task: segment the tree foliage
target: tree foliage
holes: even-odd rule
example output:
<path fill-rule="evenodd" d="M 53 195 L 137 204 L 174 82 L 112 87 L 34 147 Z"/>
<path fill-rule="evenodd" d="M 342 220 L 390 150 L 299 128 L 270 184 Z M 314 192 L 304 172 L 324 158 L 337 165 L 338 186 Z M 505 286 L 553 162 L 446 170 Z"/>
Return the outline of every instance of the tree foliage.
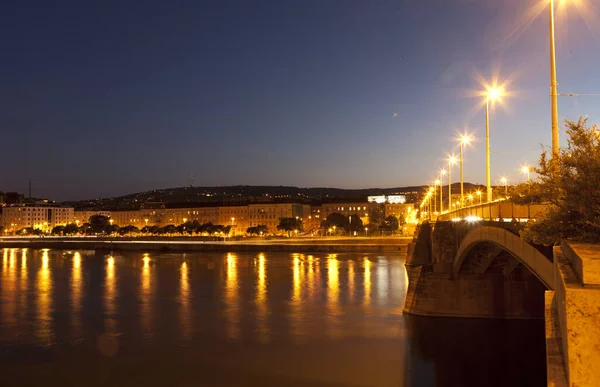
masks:
<path fill-rule="evenodd" d="M 586 118 L 580 118 L 577 122 L 566 120 L 567 147 L 560 150 L 559 154 L 554 157 L 547 151 L 542 153 L 538 165 L 534 170 L 538 177 L 537 181 L 516 186 L 510 199 L 517 204 L 528 204 L 545 203 L 549 204 L 545 213 L 534 222 L 530 222 L 522 232 L 522 236 L 535 243 L 548 245 L 557 243 L 562 239 L 570 239 L 580 241 L 598 243 L 600 239 L 600 136 L 598 125 L 588 126 Z"/>
<path fill-rule="evenodd" d="M 248 227 L 246 231 L 246 232 L 251 235 L 262 235 L 267 234 L 268 230 L 268 227 L 265 225 L 256 225 L 258 226 Z"/>
<path fill-rule="evenodd" d="M 302 221 L 298 218 L 291 217 L 289 218 L 281 218 L 277 227 L 278 230 L 282 230 L 287 232 L 289 237 L 289 235 L 293 230 L 302 231 L 303 227 Z"/>
<path fill-rule="evenodd" d="M 390 232 L 394 232 L 398 230 L 399 226 L 399 221 L 397 220 L 399 219 L 394 216 L 391 215 L 386 217 L 383 221 L 380 226 L 380 229 L 385 230 Z"/>

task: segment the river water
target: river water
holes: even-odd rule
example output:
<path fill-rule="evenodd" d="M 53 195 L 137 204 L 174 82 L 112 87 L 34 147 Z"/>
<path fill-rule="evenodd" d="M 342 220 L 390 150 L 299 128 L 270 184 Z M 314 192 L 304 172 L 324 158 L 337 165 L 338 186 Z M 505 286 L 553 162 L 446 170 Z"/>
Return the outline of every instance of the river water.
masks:
<path fill-rule="evenodd" d="M 87 251 L 3 249 L 0 277 L 0 376 L 3 386 L 392 386 L 545 386 L 544 321 L 504 321 L 417 317 L 402 314 L 407 282 L 403 257 L 392 255 L 339 254 L 335 255 L 221 253 L 170 254 L 116 253 L 111 255 Z"/>

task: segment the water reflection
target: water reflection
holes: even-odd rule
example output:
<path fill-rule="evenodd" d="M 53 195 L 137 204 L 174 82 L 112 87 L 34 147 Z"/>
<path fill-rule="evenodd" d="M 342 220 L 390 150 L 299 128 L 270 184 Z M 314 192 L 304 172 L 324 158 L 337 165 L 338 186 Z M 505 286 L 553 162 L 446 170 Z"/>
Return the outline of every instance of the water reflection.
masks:
<path fill-rule="evenodd" d="M 113 256 L 109 256 L 106 260 L 106 269 L 105 290 L 104 301 L 106 314 L 105 319 L 105 330 L 110 334 L 116 334 L 117 330 L 117 322 L 116 295 L 115 263 L 115 259 Z"/>
<path fill-rule="evenodd" d="M 74 337 L 79 338 L 82 334 L 82 318 L 81 314 L 82 306 L 82 293 L 83 285 L 81 271 L 81 255 L 78 251 L 73 254 L 72 261 L 70 289 L 71 310 L 70 317 Z"/>
<path fill-rule="evenodd" d="M 355 293 L 354 284 L 354 278 L 355 274 L 354 269 L 355 264 L 354 260 L 349 260 L 348 263 L 348 302 L 351 303 L 354 301 L 354 291 Z"/>
<path fill-rule="evenodd" d="M 142 271 L 140 295 L 140 316 L 141 314 L 140 322 L 142 330 L 146 338 L 150 338 L 152 334 L 152 324 L 151 317 L 152 307 L 150 299 L 152 290 L 151 277 L 151 269 L 150 264 L 151 260 L 149 254 L 145 253 L 142 259 Z"/>
<path fill-rule="evenodd" d="M 256 299 L 257 311 L 256 315 L 258 327 L 258 335 L 259 341 L 265 343 L 269 341 L 268 318 L 267 291 L 265 255 L 261 253 L 258 257 L 258 270 L 257 275 L 258 277 L 256 293 Z"/>
<path fill-rule="evenodd" d="M 365 257 L 363 262 L 364 268 L 364 299 L 363 303 L 366 307 L 370 305 L 371 301 L 371 265 L 372 265 L 368 257 Z"/>
<path fill-rule="evenodd" d="M 4 249 L 0 258 L 0 364 L 7 364 L 11 372 L 3 376 L 3 385 L 18 385 L 23 375 L 32 378 L 31 385 L 52 385 L 52 380 L 64 380 L 63 385 L 81 385 L 81 380 L 70 380 L 77 375 L 109 375 L 115 385 L 127 384 L 126 378 L 130 371 L 139 372 L 138 364 L 144 364 L 144 386 L 163 385 L 165 378 L 176 373 L 179 384 L 196 385 L 204 381 L 201 377 L 217 368 L 230 371 L 233 378 L 222 385 L 243 385 L 250 369 L 260 385 L 308 385 L 325 381 L 332 385 L 497 385 L 496 377 L 508 384 L 544 385 L 544 346 L 543 321 L 535 329 L 516 323 L 513 330 L 475 320 L 465 322 L 449 319 L 410 319 L 400 313 L 406 286 L 403 260 L 393 256 L 377 257 L 352 254 L 211 254 L 161 255 L 117 254 L 100 258 L 96 253 Z M 98 353 L 113 356 L 121 370 L 115 374 L 114 362 L 98 361 Z M 465 363 L 472 369 L 481 369 L 474 381 L 465 369 Z M 117 337 L 118 341 L 97 341 L 98 337 Z M 42 371 L 31 364 L 53 364 Z M 78 372 L 67 372 L 74 362 Z M 24 313 L 26 302 L 30 303 L 30 313 Z M 497 369 L 510 370 L 498 377 Z M 119 335 L 102 335 L 108 330 Z M 75 331 L 79 340 L 72 340 Z"/>
<path fill-rule="evenodd" d="M 20 284 L 19 286 L 20 302 L 19 300 L 21 313 L 20 314 L 21 317 L 25 316 L 27 309 L 28 284 L 27 257 L 28 249 L 24 248 L 26 249 L 22 249 L 21 256 Z"/>
<path fill-rule="evenodd" d="M 229 253 L 226 259 L 226 272 L 225 295 L 225 300 L 226 308 L 225 313 L 227 337 L 231 340 L 238 340 L 240 337 L 239 317 L 238 301 L 239 303 L 238 294 L 239 288 L 237 266 L 237 257 L 235 254 Z"/>
<path fill-rule="evenodd" d="M 377 281 L 377 287 L 376 300 L 379 305 L 383 305 L 388 302 L 388 292 L 390 284 L 389 281 L 389 266 L 385 257 L 380 257 L 377 262 L 377 271 L 376 275 Z"/>
<path fill-rule="evenodd" d="M 290 311 L 290 324 L 292 332 L 296 341 L 303 336 L 302 325 L 302 315 L 301 311 L 302 303 L 302 290 L 304 279 L 304 262 L 301 258 L 301 254 L 293 254 L 292 257 L 293 264 L 292 273 L 292 299 Z"/>
<path fill-rule="evenodd" d="M 181 329 L 182 338 L 189 341 L 191 333 L 191 321 L 189 301 L 190 297 L 190 290 L 188 274 L 188 266 L 186 261 L 182 261 L 180 268 L 180 277 L 179 300 L 181 307 L 180 313 Z"/>
<path fill-rule="evenodd" d="M 49 264 L 49 258 L 48 249 L 42 250 L 41 266 L 37 274 L 37 288 L 36 292 L 37 298 L 37 310 L 38 314 L 36 328 L 36 336 L 41 343 L 48 345 L 52 343 L 54 333 L 52 327 L 52 298 L 53 286 Z"/>
<path fill-rule="evenodd" d="M 2 293 L 5 294 L 4 301 L 0 305 L 2 306 L 1 311 L 6 317 L 6 325 L 11 326 L 15 324 L 17 318 L 16 314 L 17 308 L 17 296 L 18 298 L 17 285 L 16 249 L 11 249 L 9 253 L 5 248 L 3 261 L 2 282 Z"/>
<path fill-rule="evenodd" d="M 339 310 L 339 296 L 340 292 L 339 275 L 339 263 L 335 254 L 332 254 L 327 257 L 327 302 L 328 312 L 327 321 L 329 336 L 332 337 L 338 337 L 341 335 L 340 328 L 340 324 L 338 320 Z"/>

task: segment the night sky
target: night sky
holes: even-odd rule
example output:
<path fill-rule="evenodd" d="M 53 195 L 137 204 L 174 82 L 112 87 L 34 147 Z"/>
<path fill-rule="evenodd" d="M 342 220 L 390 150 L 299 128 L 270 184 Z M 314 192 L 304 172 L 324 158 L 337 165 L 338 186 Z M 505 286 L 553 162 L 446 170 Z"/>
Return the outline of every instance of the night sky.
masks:
<path fill-rule="evenodd" d="M 478 77 L 509 79 L 512 95 L 491 112 L 492 180 L 503 174 L 517 182 L 521 163 L 537 161 L 542 145 L 550 145 L 548 11 L 535 0 L 438 0 L 352 1 L 348 0 L 200 1 L 29 1 L 4 2 L 0 7 L 0 125 L 2 136 L 0 190 L 27 192 L 28 179 L 33 179 L 33 195 L 62 200 L 120 195 L 144 190 L 189 185 L 189 173 L 194 173 L 194 185 L 284 185 L 352 188 L 383 187 L 430 183 L 448 153 L 456 149 L 455 133 L 468 128 L 477 140 L 465 155 L 465 181 L 485 182 L 484 112 L 477 109 Z M 560 93 L 600 93 L 600 13 L 579 0 L 568 8 L 557 8 L 557 68 Z M 560 97 L 560 119 L 589 115 L 590 122 L 600 122 L 600 97 Z"/>

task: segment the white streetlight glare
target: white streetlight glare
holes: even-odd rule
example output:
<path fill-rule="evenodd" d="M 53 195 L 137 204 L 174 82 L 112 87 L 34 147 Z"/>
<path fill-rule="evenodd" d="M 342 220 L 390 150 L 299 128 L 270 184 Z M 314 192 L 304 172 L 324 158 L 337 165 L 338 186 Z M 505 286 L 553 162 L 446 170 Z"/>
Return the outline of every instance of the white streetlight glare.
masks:
<path fill-rule="evenodd" d="M 528 165 L 524 165 L 522 166 L 521 167 L 521 173 L 527 175 L 527 180 L 529 183 L 530 179 L 530 172 L 531 170 L 529 166 Z"/>

